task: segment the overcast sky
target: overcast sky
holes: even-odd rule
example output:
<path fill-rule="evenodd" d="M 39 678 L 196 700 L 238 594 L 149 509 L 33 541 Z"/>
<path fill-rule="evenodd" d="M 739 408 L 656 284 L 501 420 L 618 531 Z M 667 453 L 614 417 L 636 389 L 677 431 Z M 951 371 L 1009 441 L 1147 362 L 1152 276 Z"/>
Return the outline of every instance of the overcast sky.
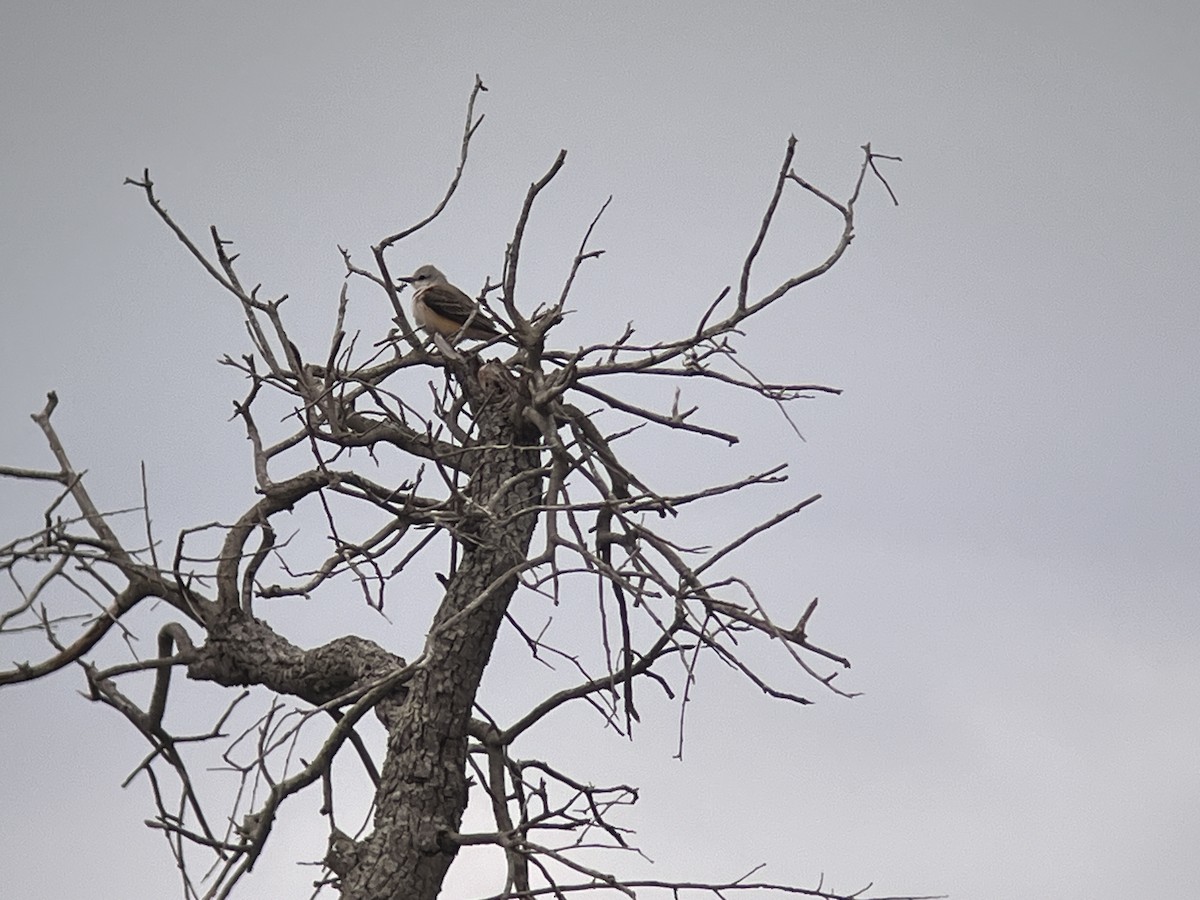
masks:
<path fill-rule="evenodd" d="M 160 531 L 234 516 L 251 496 L 247 448 L 229 404 L 245 390 L 215 359 L 248 350 L 235 305 L 198 271 L 123 178 L 149 167 L 167 207 L 197 235 L 216 223 L 242 253 L 243 275 L 272 295 L 287 292 L 297 341 L 323 354 L 342 276 L 338 244 L 366 260 L 371 243 L 429 211 L 454 167 L 466 97 L 477 71 L 490 89 L 478 106 L 486 115 L 460 192 L 446 217 L 403 251 L 473 291 L 497 273 L 524 191 L 565 147 L 568 161 L 530 231 L 523 288 L 535 299 L 560 283 L 583 230 L 609 193 L 615 197 L 594 241 L 609 252 L 586 271 L 561 338 L 568 345 L 616 337 L 631 318 L 648 338 L 690 320 L 739 272 L 790 134 L 798 136 L 797 170 L 838 197 L 850 189 L 864 143 L 905 160 L 885 169 L 902 205 L 868 183 L 852 248 L 835 270 L 756 322 L 742 352 L 765 379 L 830 382 L 846 393 L 795 407 L 802 444 L 771 407 L 704 408 L 705 422 L 741 432 L 738 449 L 692 444 L 696 479 L 786 460 L 794 481 L 750 515 L 765 517 L 812 491 L 826 498 L 738 562 L 781 613 L 820 595 L 813 637 L 854 660 L 843 684 L 865 695 L 846 702 L 800 682 L 817 706 L 780 707 L 711 665 L 690 714 L 684 762 L 673 761 L 677 709 L 665 703 L 631 746 L 603 736 L 590 718 L 562 719 L 588 746 L 561 749 L 550 722 L 544 742 L 574 759 L 578 776 L 641 783 L 645 793 L 631 822 L 662 877 L 734 877 L 766 860 L 768 877 L 853 890 L 873 879 L 881 891 L 947 893 L 958 899 L 1200 897 L 1200 352 L 1200 180 L 1196 48 L 1200 43 L 1200 6 L 1178 3 L 535 3 L 477 8 L 445 3 L 6 3 L 0 35 L 0 265 L 0 463 L 51 465 L 30 413 L 57 389 L 59 431 L 102 507 L 135 506 L 144 459 Z M 175 897 L 178 883 L 163 839 L 141 824 L 153 812 L 144 781 L 118 787 L 146 751 L 116 715 L 79 697 L 83 677 L 71 670 L 44 683 L 0 691 L 0 866 L 13 899 Z M 828 252 L 840 223 L 795 193 L 764 253 L 755 288 L 762 291 Z M 252 896 L 298 896 L 316 872 L 278 845 L 256 872 Z M 0 541 L 37 523 L 33 492 L 0 483 Z M 360 285 L 351 306 L 356 326 L 382 333 L 390 314 Z M 289 636 L 315 644 L 339 632 L 312 607 L 292 622 Z M 456 872 L 446 897 L 468 897 L 470 873 Z M 484 686 L 501 706 L 511 684 Z"/>

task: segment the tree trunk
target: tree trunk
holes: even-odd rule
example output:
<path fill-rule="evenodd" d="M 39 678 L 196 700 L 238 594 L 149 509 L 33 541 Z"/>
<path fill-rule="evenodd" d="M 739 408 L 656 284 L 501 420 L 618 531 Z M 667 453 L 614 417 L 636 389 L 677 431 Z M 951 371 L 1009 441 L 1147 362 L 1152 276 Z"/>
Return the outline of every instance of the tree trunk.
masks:
<path fill-rule="evenodd" d="M 463 517 L 456 532 L 463 546 L 461 564 L 450 577 L 427 644 L 427 661 L 408 683 L 408 696 L 389 725 L 387 754 L 381 774 L 373 833 L 359 844 L 336 848 L 344 860 L 341 885 L 343 900 L 434 900 L 457 849 L 446 834 L 458 831 L 467 799 L 466 769 L 467 731 L 475 696 L 509 601 L 518 583 L 512 574 L 480 600 L 489 587 L 526 558 L 537 517 L 531 510 L 539 501 L 541 487 L 536 438 L 520 425 L 521 402 L 510 379 L 499 377 L 493 362 L 478 372 L 457 373 L 478 417 L 478 444 L 472 475 L 465 491 Z"/>

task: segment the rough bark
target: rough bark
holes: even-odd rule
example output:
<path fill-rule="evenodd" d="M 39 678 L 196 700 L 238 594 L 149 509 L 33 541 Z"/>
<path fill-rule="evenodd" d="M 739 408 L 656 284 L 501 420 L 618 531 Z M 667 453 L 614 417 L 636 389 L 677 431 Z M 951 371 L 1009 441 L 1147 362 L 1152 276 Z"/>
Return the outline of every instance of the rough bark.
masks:
<path fill-rule="evenodd" d="M 474 699 L 507 607 L 517 585 L 516 569 L 526 558 L 537 517 L 530 511 L 538 502 L 541 487 L 536 438 L 520 426 L 522 401 L 511 383 L 486 366 L 477 373 L 465 370 L 459 376 L 477 417 L 479 453 L 476 466 L 464 494 L 466 528 L 458 530 L 464 547 L 460 564 L 446 581 L 446 590 L 427 641 L 425 663 L 408 683 L 408 695 L 389 728 L 387 755 L 382 769 L 373 833 L 354 848 L 342 841 L 329 861 L 342 878 L 343 900 L 433 900 L 458 848 L 446 838 L 458 830 L 467 800 L 466 765 L 468 727 Z"/>

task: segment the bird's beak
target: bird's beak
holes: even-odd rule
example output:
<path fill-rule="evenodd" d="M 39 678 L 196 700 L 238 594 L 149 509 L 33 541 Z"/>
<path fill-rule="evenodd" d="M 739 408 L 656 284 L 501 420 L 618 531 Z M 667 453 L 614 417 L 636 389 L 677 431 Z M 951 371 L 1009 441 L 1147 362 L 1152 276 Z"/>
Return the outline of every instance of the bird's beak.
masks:
<path fill-rule="evenodd" d="M 411 284 L 415 279 L 411 276 L 405 276 L 403 277 L 399 277 L 395 280 L 402 283 Z"/>

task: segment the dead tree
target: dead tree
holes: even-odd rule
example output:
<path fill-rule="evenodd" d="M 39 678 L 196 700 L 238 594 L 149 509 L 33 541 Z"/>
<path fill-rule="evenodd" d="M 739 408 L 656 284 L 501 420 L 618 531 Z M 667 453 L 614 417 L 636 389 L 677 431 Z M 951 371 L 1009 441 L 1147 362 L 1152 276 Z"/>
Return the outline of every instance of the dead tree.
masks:
<path fill-rule="evenodd" d="M 633 329 L 576 349 L 555 349 L 550 340 L 582 267 L 603 253 L 591 248 L 591 222 L 556 301 L 529 310 L 518 287 L 523 235 L 538 198 L 563 166 L 565 153 L 529 188 L 497 281 L 483 285 L 478 302 L 505 332 L 480 348 L 414 331 L 394 269 L 402 241 L 434 221 L 455 195 L 475 130 L 479 81 L 470 96 L 458 167 L 442 200 L 427 218 L 378 242 L 366 267 L 343 250 L 346 274 L 329 345 L 301 350 L 286 330 L 283 302 L 246 287 L 229 244 L 213 227 L 207 251 L 164 208 L 148 173 L 129 181 L 212 279 L 240 304 L 253 352 L 223 362 L 245 374 L 247 394 L 233 405 L 251 445 L 256 495 L 235 522 L 187 529 L 165 546 L 154 537 L 148 509 L 134 528 L 93 497 L 52 425 L 56 395 L 34 416 L 55 462 L 46 469 L 0 467 L 7 479 L 42 482 L 52 491 L 41 523 L 0 547 L 7 597 L 0 615 L 0 637 L 37 629 L 47 643 L 43 658 L 0 670 L 0 684 L 25 682 L 78 666 L 91 699 L 109 706 L 146 738 L 151 750 L 135 771 L 151 785 L 155 818 L 178 863 L 184 897 L 227 898 L 264 851 L 285 800 L 304 790 L 323 791 L 329 838 L 317 889 L 351 900 L 435 898 L 460 847 L 491 844 L 505 855 L 492 898 L 634 895 L 711 896 L 769 890 L 823 897 L 840 896 L 821 889 L 752 882 L 676 882 L 627 879 L 604 863 L 600 847 L 630 848 L 619 814 L 638 796 L 630 785 L 599 787 L 545 759 L 522 758 L 520 739 L 565 703 L 590 703 L 602 725 L 630 735 L 643 689 L 663 692 L 685 705 L 698 658 L 711 653 L 770 696 L 801 705 L 809 700 L 759 674 L 765 645 L 781 648 L 824 690 L 843 695 L 833 677 L 850 663 L 809 639 L 815 599 L 778 624 L 744 579 L 712 577 L 714 564 L 819 499 L 807 496 L 715 549 L 688 550 L 671 537 L 673 524 L 712 498 L 781 484 L 784 465 L 686 493 L 660 492 L 619 449 L 622 437 L 641 427 L 691 433 L 701 440 L 734 443 L 737 437 L 684 408 L 656 409 L 638 399 L 639 379 L 704 380 L 777 408 L 832 387 L 762 381 L 737 359 L 736 348 L 758 314 L 837 264 L 852 241 L 856 200 L 881 156 L 867 147 L 847 200 L 837 200 L 795 173 L 791 138 L 736 286 L 722 290 L 671 340 L 639 344 Z M 265 603 L 357 593 L 383 614 L 392 588 L 420 565 L 437 569 L 440 597 L 428 622 L 397 612 L 407 631 L 427 634 L 418 656 L 404 660 L 373 640 L 348 633 L 306 650 L 273 629 Z M 748 290 L 756 259 L 788 191 L 828 207 L 841 226 L 824 261 L 757 297 Z M 573 684 L 530 702 L 523 714 L 501 722 L 479 706 L 477 695 L 497 634 L 514 627 L 535 660 L 558 661 L 576 674 Z M 159 630 L 156 656 L 99 666 L 96 652 L 131 626 L 132 612 L 153 599 L 170 607 L 174 619 Z M 524 627 L 515 612 L 525 597 L 564 617 L 596 603 L 600 628 L 568 645 Z M 230 708 L 191 735 L 169 731 L 164 722 L 195 681 L 228 687 Z M 331 772 L 341 759 L 373 784 L 372 811 L 357 836 L 341 829 L 351 816 L 336 803 Z M 386 334 L 348 335 L 343 326 L 352 284 L 388 300 L 396 325 Z M 214 795 L 192 761 L 212 747 L 241 780 L 235 796 Z M 297 563 L 290 544 L 294 522 L 319 531 L 333 549 L 322 559 Z M 464 834 L 461 820 L 472 791 L 491 814 L 492 829 Z M 364 739 L 369 714 L 383 726 L 382 741 Z M 265 700 L 241 728 L 249 696 Z M 216 535 L 219 547 L 206 556 L 193 548 Z"/>

